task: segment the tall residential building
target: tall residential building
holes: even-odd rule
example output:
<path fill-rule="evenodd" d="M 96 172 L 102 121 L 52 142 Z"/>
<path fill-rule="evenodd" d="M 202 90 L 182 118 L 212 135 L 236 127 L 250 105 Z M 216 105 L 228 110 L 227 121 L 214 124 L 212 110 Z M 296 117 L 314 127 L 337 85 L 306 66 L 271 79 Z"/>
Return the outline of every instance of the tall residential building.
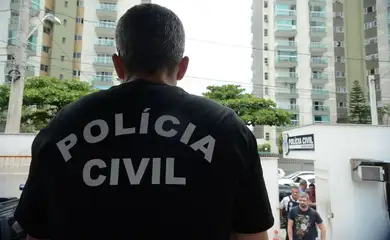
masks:
<path fill-rule="evenodd" d="M 91 0 L 85 1 L 77 0 L 5 0 L 0 2 L 0 20 L 9 24 L 3 32 L 8 34 L 0 37 L 0 74 L 0 82 L 7 81 L 8 73 L 14 66 L 14 55 L 19 49 L 18 35 L 19 25 L 20 4 L 24 1 L 32 1 L 30 10 L 31 20 L 31 31 L 35 26 L 39 26 L 30 38 L 27 50 L 27 63 L 26 76 L 50 76 L 62 79 L 77 79 L 90 82 L 97 88 L 105 89 L 117 83 L 111 56 L 116 50 L 114 38 L 115 34 L 116 23 L 121 15 L 128 9 L 134 5 L 151 1 L 139 0 L 128 0 L 124 1 L 114 0 Z M 48 21 L 41 21 L 48 14 L 54 14 L 63 24 L 58 24 Z"/>
<path fill-rule="evenodd" d="M 254 92 L 257 96 L 271 99 L 275 101 L 278 107 L 286 110 L 292 113 L 292 121 L 294 125 L 305 125 L 315 123 L 335 123 L 337 119 L 335 86 L 333 56 L 334 58 L 333 39 L 333 19 L 332 2 L 328 0 L 267 0 L 263 1 L 255 1 L 253 8 L 253 32 L 254 42 L 253 61 L 254 77 L 253 75 Z M 273 127 L 255 128 L 256 137 L 268 139 L 272 142 L 278 137 Z M 263 46 L 258 46 L 260 42 Z"/>
<path fill-rule="evenodd" d="M 344 122 L 348 114 L 348 94 L 351 90 L 352 84 L 355 80 L 359 81 L 366 94 L 366 100 L 369 101 L 367 75 L 374 75 L 376 80 L 376 92 L 378 105 L 390 104 L 390 88 L 389 29 L 390 20 L 389 15 L 390 1 L 386 0 L 333 0 L 333 6 L 335 30 L 334 38 L 335 66 L 335 71 L 337 98 L 337 113 L 339 122 Z"/>

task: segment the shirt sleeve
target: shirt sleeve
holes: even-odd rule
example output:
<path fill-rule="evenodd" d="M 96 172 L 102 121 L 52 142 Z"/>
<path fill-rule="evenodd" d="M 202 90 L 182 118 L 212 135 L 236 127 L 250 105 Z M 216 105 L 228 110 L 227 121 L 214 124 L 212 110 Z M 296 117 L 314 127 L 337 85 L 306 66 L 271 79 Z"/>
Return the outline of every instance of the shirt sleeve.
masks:
<path fill-rule="evenodd" d="M 316 213 L 316 217 L 315 220 L 316 218 L 316 223 L 319 224 L 323 223 L 323 221 L 318 212 L 316 210 L 315 215 Z"/>
<path fill-rule="evenodd" d="M 47 159 L 43 154 L 45 146 L 45 135 L 43 129 L 35 138 L 32 145 L 32 156 L 28 178 L 24 188 L 18 205 L 14 215 L 18 223 L 25 232 L 32 237 L 40 239 L 48 238 L 47 217 L 47 195 L 48 191 L 47 184 L 47 178 L 48 174 L 47 167 Z"/>
<path fill-rule="evenodd" d="M 235 197 L 235 201 L 233 209 L 233 231 L 237 233 L 242 233 L 246 234 L 264 232 L 273 226 L 274 221 L 266 188 L 263 176 L 263 173 L 257 148 L 257 143 L 255 138 L 248 128 L 243 123 L 244 127 L 242 128 L 244 135 L 245 145 L 239 145 L 237 151 L 239 152 L 240 159 L 245 165 L 241 174 L 240 174 Z M 240 144 L 240 138 L 235 138 L 236 141 Z"/>

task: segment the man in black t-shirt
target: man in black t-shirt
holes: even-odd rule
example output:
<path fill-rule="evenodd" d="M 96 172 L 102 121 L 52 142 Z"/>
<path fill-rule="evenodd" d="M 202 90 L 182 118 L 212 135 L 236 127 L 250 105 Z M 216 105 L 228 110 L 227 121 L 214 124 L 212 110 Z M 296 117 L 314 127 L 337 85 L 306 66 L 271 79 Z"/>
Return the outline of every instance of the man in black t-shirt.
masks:
<path fill-rule="evenodd" d="M 116 40 L 118 52 L 113 58 L 118 77 L 123 80 L 123 84 L 87 96 L 61 110 L 46 128 L 40 131 L 32 146 L 32 159 L 29 176 L 15 214 L 17 221 L 27 234 L 37 239 L 66 240 L 110 239 L 160 240 L 217 240 L 240 239 L 267 240 L 266 232 L 274 223 L 258 154 L 256 140 L 251 132 L 233 111 L 204 98 L 189 94 L 176 86 L 178 80 L 183 78 L 189 62 L 188 57 L 183 57 L 185 38 L 182 23 L 172 11 L 154 4 L 141 4 L 130 9 L 119 20 L 116 31 Z"/>
<path fill-rule="evenodd" d="M 300 193 L 299 200 L 299 205 L 291 209 L 288 215 L 288 225 L 287 229 L 289 238 L 289 240 L 316 240 L 318 236 L 317 225 L 320 229 L 321 233 L 321 240 L 326 240 L 326 229 L 324 224 L 320 216 L 317 211 L 308 206 L 308 202 L 309 198 L 308 194 L 303 192 L 304 193 Z"/>

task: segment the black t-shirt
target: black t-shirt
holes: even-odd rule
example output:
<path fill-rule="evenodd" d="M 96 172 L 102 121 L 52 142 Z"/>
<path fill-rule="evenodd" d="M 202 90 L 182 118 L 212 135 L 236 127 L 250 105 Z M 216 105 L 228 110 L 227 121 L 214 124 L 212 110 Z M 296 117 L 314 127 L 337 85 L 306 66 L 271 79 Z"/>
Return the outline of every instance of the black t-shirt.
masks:
<path fill-rule="evenodd" d="M 293 239 L 296 240 L 314 240 L 317 238 L 318 234 L 316 224 L 320 224 L 323 222 L 320 216 L 317 211 L 309 207 L 307 211 L 303 211 L 298 207 L 300 206 L 296 206 L 291 209 L 289 213 L 288 218 L 294 222 L 293 225 Z"/>
<path fill-rule="evenodd" d="M 188 94 L 180 88 L 138 80 L 89 95 L 66 107 L 52 120 L 48 127 L 40 131 L 32 146 L 32 159 L 29 176 L 14 217 L 31 237 L 57 239 L 94 239 L 191 240 L 227 240 L 231 231 L 242 233 L 253 233 L 265 231 L 274 224 L 257 149 L 256 138 L 233 111 L 204 98 Z"/>

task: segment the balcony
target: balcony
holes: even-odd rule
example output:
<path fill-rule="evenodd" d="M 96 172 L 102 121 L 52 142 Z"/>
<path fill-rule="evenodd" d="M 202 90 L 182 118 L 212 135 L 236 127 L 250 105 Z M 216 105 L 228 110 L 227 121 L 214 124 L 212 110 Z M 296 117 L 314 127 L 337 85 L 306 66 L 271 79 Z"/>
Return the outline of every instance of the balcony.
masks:
<path fill-rule="evenodd" d="M 285 99 L 297 98 L 299 97 L 298 90 L 296 89 L 291 89 L 287 88 L 283 89 L 280 88 L 276 90 L 276 92 L 275 97 L 278 98 L 287 98 Z"/>
<path fill-rule="evenodd" d="M 285 68 L 296 67 L 297 65 L 297 56 L 291 55 L 277 55 L 275 58 L 275 66 L 278 67 L 287 67 Z"/>
<path fill-rule="evenodd" d="M 329 107 L 328 106 L 318 105 L 313 105 L 312 107 L 313 115 L 329 115 L 330 111 Z"/>
<path fill-rule="evenodd" d="M 323 69 L 328 67 L 328 59 L 323 57 L 311 57 L 310 67 L 313 69 Z"/>
<path fill-rule="evenodd" d="M 297 33 L 296 25 L 275 25 L 275 33 L 274 33 L 276 37 L 295 37 Z"/>
<path fill-rule="evenodd" d="M 110 39 L 98 39 L 95 44 L 95 49 L 96 53 L 105 54 L 112 54 L 116 51 L 115 46 L 115 41 Z"/>
<path fill-rule="evenodd" d="M 327 74 L 321 73 L 312 73 L 311 78 L 312 85 L 313 84 L 318 85 L 322 85 L 326 84 L 329 80 L 329 78 Z"/>
<path fill-rule="evenodd" d="M 331 122 L 328 120 L 317 120 L 313 119 L 314 123 L 317 124 L 328 124 Z"/>
<path fill-rule="evenodd" d="M 325 37 L 327 33 L 326 32 L 326 27 L 324 26 L 311 26 L 310 29 L 310 37 L 313 39 L 318 39 L 320 40 Z"/>
<path fill-rule="evenodd" d="M 327 50 L 327 44 L 326 44 L 319 42 L 311 42 L 310 45 L 310 52 L 316 54 L 322 54 L 326 52 Z"/>
<path fill-rule="evenodd" d="M 94 57 L 93 62 L 94 67 L 97 72 L 108 72 L 113 71 L 113 63 L 111 58 L 109 57 Z"/>
<path fill-rule="evenodd" d="M 112 86 L 113 86 L 113 76 L 105 75 L 93 75 L 92 81 L 92 85 L 97 88 L 100 89 L 106 89 Z"/>
<path fill-rule="evenodd" d="M 98 19 L 103 20 L 109 20 L 116 21 L 118 13 L 117 12 L 117 5 L 111 4 L 102 4 L 101 3 L 100 8 L 96 9 L 96 12 Z"/>
<path fill-rule="evenodd" d="M 329 91 L 325 90 L 314 89 L 313 91 L 312 89 L 312 99 L 321 100 L 325 100 L 329 98 Z"/>
<path fill-rule="evenodd" d="M 9 30 L 18 30 L 19 28 L 19 17 L 17 16 L 12 16 L 11 18 L 10 16 L 9 25 Z"/>
<path fill-rule="evenodd" d="M 296 4 L 297 0 L 275 0 L 275 3 L 278 4 L 287 4 L 291 5 L 292 4 Z"/>
<path fill-rule="evenodd" d="M 318 21 L 322 22 L 326 21 L 327 17 L 326 12 L 324 11 L 310 11 L 310 20 L 313 21 Z"/>
<path fill-rule="evenodd" d="M 116 24 L 113 22 L 99 22 L 95 24 L 95 29 L 97 36 L 102 37 L 114 38 L 115 36 L 115 32 Z"/>
<path fill-rule="evenodd" d="M 17 53 L 19 50 L 19 44 L 16 38 L 11 38 L 9 39 L 8 40 L 8 44 L 7 49 L 10 55 L 12 53 Z M 33 42 L 28 42 L 28 44 L 26 50 L 26 55 L 30 57 L 31 56 L 37 56 L 37 44 Z"/>
<path fill-rule="evenodd" d="M 299 112 L 299 106 L 295 104 L 290 104 L 286 105 L 278 105 L 278 108 L 281 109 L 285 110 L 292 113 L 298 114 Z"/>
<path fill-rule="evenodd" d="M 297 50 L 297 46 L 295 41 L 286 41 L 278 40 L 277 42 L 276 40 L 275 49 L 278 50 Z"/>
<path fill-rule="evenodd" d="M 296 20 L 296 10 L 282 9 L 276 9 L 275 12 L 275 19 L 280 20 Z"/>
<path fill-rule="evenodd" d="M 309 4 L 312 6 L 318 6 L 325 7 L 327 4 L 327 0 L 309 0 Z"/>
<path fill-rule="evenodd" d="M 298 75 L 297 73 L 289 72 L 277 72 L 275 77 L 275 81 L 277 82 L 286 83 L 296 83 L 298 80 Z"/>
<path fill-rule="evenodd" d="M 99 0 L 100 3 L 108 3 L 115 4 L 119 1 L 117 0 Z"/>

